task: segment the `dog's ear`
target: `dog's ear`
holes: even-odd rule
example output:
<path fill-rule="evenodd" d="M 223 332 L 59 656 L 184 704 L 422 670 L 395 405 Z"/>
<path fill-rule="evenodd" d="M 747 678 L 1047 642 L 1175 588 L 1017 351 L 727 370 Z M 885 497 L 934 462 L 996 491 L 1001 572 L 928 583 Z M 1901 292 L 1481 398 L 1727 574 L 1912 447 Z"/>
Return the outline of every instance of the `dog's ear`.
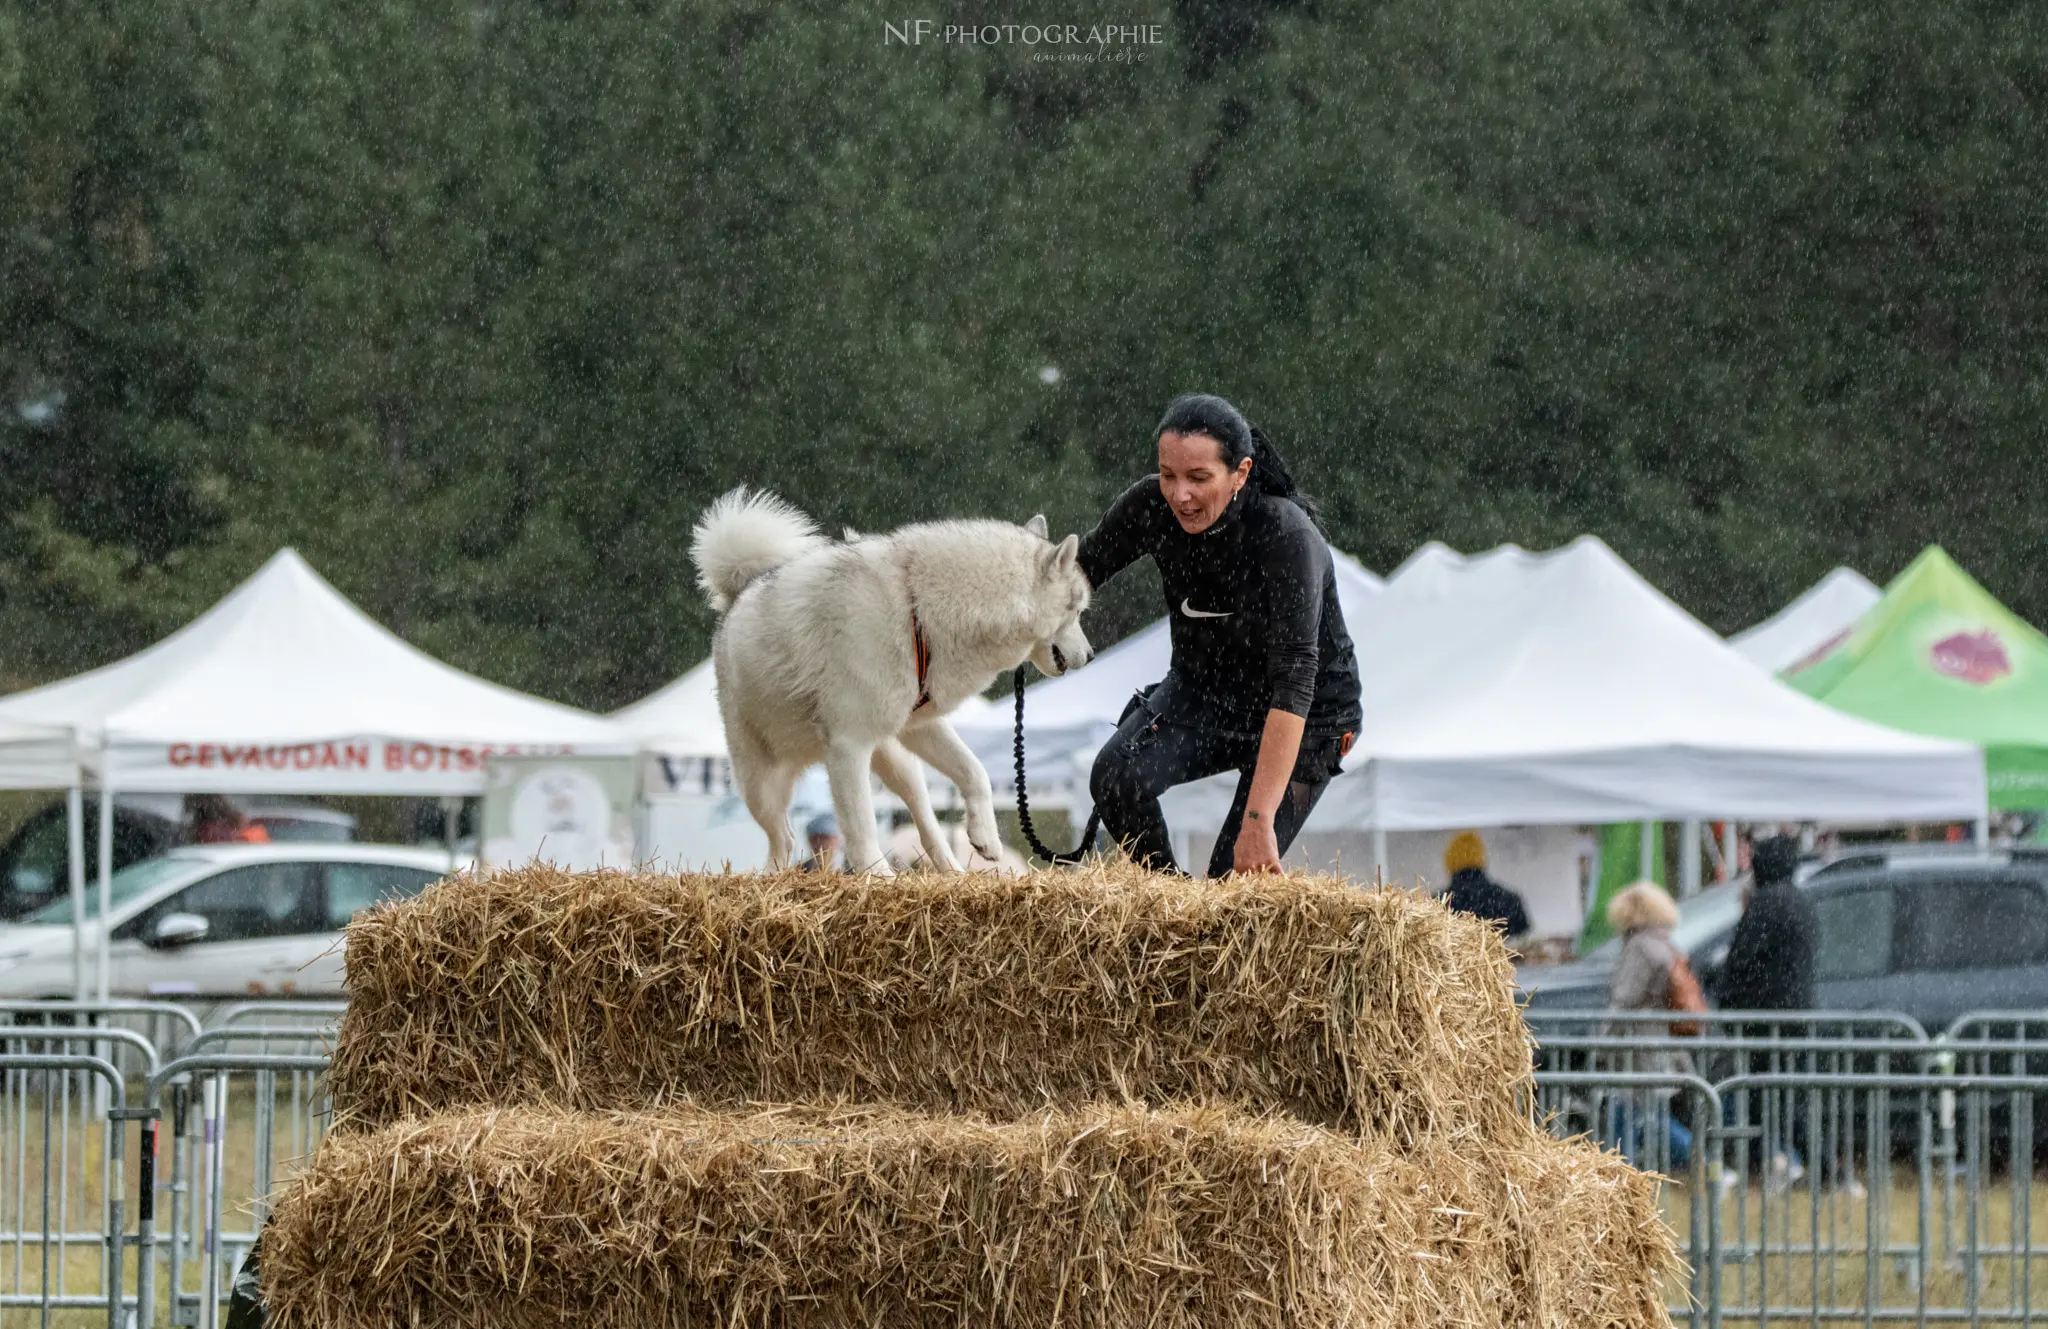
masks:
<path fill-rule="evenodd" d="M 1033 516 L 1025 525 L 1025 529 L 1041 539 L 1049 539 L 1049 528 L 1045 517 L 1042 513 Z"/>
<path fill-rule="evenodd" d="M 1078 554 L 1078 536 L 1071 534 L 1044 556 L 1044 566 L 1049 574 L 1063 574 L 1075 566 Z"/>

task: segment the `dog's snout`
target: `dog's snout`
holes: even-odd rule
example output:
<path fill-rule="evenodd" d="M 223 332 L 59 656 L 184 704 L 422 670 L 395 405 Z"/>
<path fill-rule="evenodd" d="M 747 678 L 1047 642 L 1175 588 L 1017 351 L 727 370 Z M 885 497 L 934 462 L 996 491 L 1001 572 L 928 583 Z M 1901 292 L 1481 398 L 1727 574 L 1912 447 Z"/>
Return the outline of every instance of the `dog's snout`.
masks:
<path fill-rule="evenodd" d="M 1085 644 L 1064 647 L 1057 643 L 1048 643 L 1049 654 L 1057 672 L 1063 674 L 1082 667 L 1092 658 L 1092 652 Z"/>

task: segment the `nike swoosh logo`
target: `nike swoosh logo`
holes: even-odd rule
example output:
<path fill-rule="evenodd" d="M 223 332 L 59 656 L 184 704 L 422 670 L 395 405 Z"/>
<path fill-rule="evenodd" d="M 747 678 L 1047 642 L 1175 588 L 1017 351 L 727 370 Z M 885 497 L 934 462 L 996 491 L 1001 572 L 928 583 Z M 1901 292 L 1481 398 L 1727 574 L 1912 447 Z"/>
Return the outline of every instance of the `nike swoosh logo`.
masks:
<path fill-rule="evenodd" d="M 1182 613 L 1186 616 L 1192 618 L 1218 618 L 1231 616 L 1231 611 L 1202 611 L 1192 607 L 1188 599 L 1184 598 L 1181 608 Z"/>

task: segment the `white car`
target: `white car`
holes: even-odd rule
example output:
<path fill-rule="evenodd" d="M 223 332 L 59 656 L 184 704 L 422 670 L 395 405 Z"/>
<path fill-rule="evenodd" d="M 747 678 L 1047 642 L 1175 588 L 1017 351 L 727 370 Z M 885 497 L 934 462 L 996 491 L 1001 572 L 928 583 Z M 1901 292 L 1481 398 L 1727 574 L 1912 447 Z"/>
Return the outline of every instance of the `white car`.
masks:
<path fill-rule="evenodd" d="M 380 901 L 413 896 L 451 870 L 447 850 L 351 843 L 188 845 L 123 868 L 111 877 L 110 996 L 117 999 L 299 997 L 339 998 L 344 994 L 340 930 L 356 912 Z M 68 896 L 51 901 L 18 923 L 0 926 L 0 999 L 68 998 L 73 990 L 72 903 Z M 96 985 L 99 893 L 95 878 L 87 883 L 83 944 L 88 986 Z"/>

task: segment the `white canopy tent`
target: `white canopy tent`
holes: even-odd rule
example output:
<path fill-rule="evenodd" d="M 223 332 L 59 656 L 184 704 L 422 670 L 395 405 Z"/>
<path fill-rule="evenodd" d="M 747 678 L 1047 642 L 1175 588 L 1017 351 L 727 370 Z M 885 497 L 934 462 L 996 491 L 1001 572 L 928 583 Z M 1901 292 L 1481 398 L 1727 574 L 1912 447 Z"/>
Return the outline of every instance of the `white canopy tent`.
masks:
<path fill-rule="evenodd" d="M 1171 645 L 1168 619 L 1163 618 L 1106 650 L 1079 671 L 1028 686 L 1026 692 L 1026 744 L 1034 799 L 1042 785 L 1050 799 L 1085 801 L 1088 772 L 1095 751 L 1115 732 L 1118 718 L 1136 690 L 1162 679 L 1170 665 Z M 956 729 L 987 766 L 1001 791 L 1013 780 L 1014 703 L 1002 702 L 962 710 L 952 718 Z M 1348 555 L 1332 549 L 1338 595 L 1349 631 L 1359 641 L 1358 626 L 1370 602 L 1380 594 L 1386 584 Z"/>
<path fill-rule="evenodd" d="M 28 790 L 65 788 L 67 796 L 68 836 L 68 885 L 74 911 L 73 949 L 74 996 L 82 1000 L 85 996 L 82 927 L 84 896 L 83 791 L 73 738 L 70 730 L 0 718 L 0 788 Z"/>
<path fill-rule="evenodd" d="M 288 548 L 209 610 L 153 647 L 95 671 L 0 699 L 0 719 L 65 729 L 75 733 L 83 762 L 104 786 L 135 790 L 403 795 L 481 793 L 487 757 L 500 754 L 631 753 L 633 740 L 602 717 L 484 681 L 431 658 L 362 613 Z M 0 784 L 19 777 L 10 746 L 0 743 Z"/>
<path fill-rule="evenodd" d="M 612 722 L 637 740 L 643 748 L 675 758 L 726 758 L 729 752 L 718 706 L 713 660 L 708 657 L 676 679 L 643 699 L 611 713 Z"/>
<path fill-rule="evenodd" d="M 45 726 L 0 717 L 0 788 L 26 790 L 66 788 L 76 783 L 80 771 L 70 729 L 59 726 Z"/>
<path fill-rule="evenodd" d="M 600 716 L 522 694 L 461 672 L 417 650 L 363 614 L 290 549 L 284 549 L 215 606 L 153 647 L 95 671 L 0 699 L 0 722 L 63 731 L 75 746 L 75 758 L 50 785 L 75 787 L 87 775 L 98 785 L 100 906 L 105 916 L 111 869 L 114 791 L 453 795 L 481 793 L 491 755 L 631 754 L 632 739 Z M 0 787 L 57 775 L 37 747 L 8 742 L 0 734 Z M 106 997 L 106 938 L 99 936 L 101 998 Z"/>
<path fill-rule="evenodd" d="M 1370 828 L 1383 866 L 1385 831 L 1695 818 L 1870 820 L 1983 816 L 1986 790 L 1982 753 L 1971 745 L 1905 734 L 1842 714 L 1807 698 L 1757 668 L 1642 579 L 1598 539 L 1588 536 L 1541 556 L 1510 547 L 1468 559 L 1434 544 L 1410 559 L 1352 625 L 1360 650 L 1365 726 L 1351 757 L 1310 818 L 1309 826 Z M 1213 826 L 1227 812 L 1235 775 L 1180 787 L 1164 799 L 1170 821 Z"/>
<path fill-rule="evenodd" d="M 1728 638 L 1729 644 L 1744 656 L 1773 674 L 1783 672 L 1834 644 L 1881 598 L 1882 590 L 1854 570 L 1840 566 L 1773 616 Z"/>

